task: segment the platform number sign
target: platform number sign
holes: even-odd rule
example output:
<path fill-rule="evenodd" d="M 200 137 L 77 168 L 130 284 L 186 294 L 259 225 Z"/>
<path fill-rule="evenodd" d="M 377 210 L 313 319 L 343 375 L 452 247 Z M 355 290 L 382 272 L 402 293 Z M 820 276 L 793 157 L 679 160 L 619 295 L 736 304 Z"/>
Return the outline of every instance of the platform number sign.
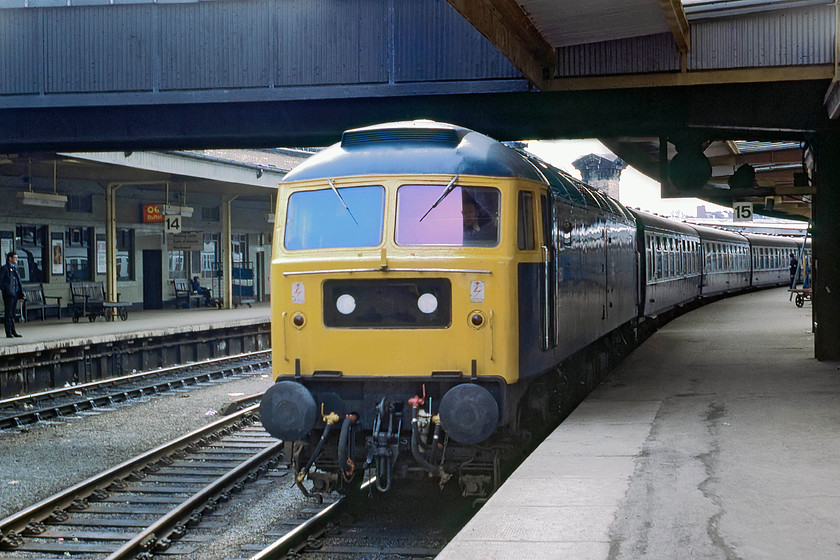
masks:
<path fill-rule="evenodd" d="M 177 215 L 172 216 L 166 216 L 165 221 L 165 225 L 166 233 L 173 234 L 177 234 L 181 232 L 181 216 Z"/>
<path fill-rule="evenodd" d="M 733 202 L 733 222 L 744 222 L 753 221 L 753 203 L 749 202 Z"/>

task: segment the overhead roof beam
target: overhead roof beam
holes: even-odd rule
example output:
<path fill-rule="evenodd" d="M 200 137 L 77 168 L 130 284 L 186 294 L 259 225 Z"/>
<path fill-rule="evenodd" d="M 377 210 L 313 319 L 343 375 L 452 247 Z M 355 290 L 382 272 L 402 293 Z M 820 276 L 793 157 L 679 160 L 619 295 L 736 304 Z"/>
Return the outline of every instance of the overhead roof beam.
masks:
<path fill-rule="evenodd" d="M 687 53 L 690 49 L 690 32 L 689 25 L 681 0 L 659 0 L 664 15 L 678 48 L 681 53 Z"/>
<path fill-rule="evenodd" d="M 556 52 L 537 29 L 524 12 L 521 6 L 513 0 L 447 0 L 450 5 L 481 33 L 530 80 L 541 89 L 545 81 L 553 78 L 556 61 Z"/>

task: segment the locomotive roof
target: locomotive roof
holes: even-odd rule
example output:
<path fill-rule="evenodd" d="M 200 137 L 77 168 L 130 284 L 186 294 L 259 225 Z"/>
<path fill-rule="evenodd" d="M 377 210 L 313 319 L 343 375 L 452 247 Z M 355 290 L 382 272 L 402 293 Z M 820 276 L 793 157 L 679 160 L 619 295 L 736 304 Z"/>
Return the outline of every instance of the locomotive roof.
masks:
<path fill-rule="evenodd" d="M 345 176 L 396 174 L 443 174 L 525 178 L 543 182 L 543 178 L 518 152 L 489 137 L 469 129 L 450 124 L 424 120 L 387 123 L 345 131 L 340 142 L 329 147 L 314 155 L 286 175 L 283 182 L 331 178 Z"/>

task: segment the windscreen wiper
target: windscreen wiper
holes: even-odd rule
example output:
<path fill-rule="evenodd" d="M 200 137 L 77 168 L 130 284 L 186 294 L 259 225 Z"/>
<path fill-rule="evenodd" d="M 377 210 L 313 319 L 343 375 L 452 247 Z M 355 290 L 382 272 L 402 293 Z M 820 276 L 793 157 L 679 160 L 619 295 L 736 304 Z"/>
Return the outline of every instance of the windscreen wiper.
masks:
<path fill-rule="evenodd" d="M 435 208 L 454 190 L 455 186 L 458 177 L 456 174 L 450 181 L 447 185 L 443 193 L 433 204 L 420 219 L 419 222 L 422 222 L 425 217 Z"/>
<path fill-rule="evenodd" d="M 337 189 L 332 179 L 328 178 L 327 180 L 332 190 L 338 198 L 341 203 L 355 223 L 358 227 L 359 224 L 352 212 Z"/>

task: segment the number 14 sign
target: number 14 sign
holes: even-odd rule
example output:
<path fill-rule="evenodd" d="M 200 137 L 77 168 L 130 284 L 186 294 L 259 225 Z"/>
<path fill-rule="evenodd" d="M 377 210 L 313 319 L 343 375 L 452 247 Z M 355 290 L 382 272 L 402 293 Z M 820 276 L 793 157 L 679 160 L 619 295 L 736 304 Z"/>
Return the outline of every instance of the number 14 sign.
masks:
<path fill-rule="evenodd" d="M 177 215 L 172 216 L 167 216 L 165 219 L 165 225 L 166 233 L 177 234 L 181 232 L 181 216 Z"/>

